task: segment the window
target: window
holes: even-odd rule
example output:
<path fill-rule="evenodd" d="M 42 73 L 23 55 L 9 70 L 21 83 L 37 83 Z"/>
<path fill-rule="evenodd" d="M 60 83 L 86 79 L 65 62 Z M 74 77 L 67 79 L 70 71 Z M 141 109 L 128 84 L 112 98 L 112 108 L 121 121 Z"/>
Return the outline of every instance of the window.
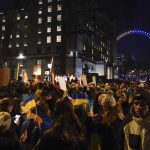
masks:
<path fill-rule="evenodd" d="M 52 17 L 50 16 L 47 17 L 47 22 L 51 22 L 52 21 Z"/>
<path fill-rule="evenodd" d="M 17 14 L 17 20 L 20 20 L 20 14 Z"/>
<path fill-rule="evenodd" d="M 48 3 L 52 2 L 52 0 L 48 0 Z"/>
<path fill-rule="evenodd" d="M 56 38 L 56 42 L 61 42 L 61 35 L 58 35 Z"/>
<path fill-rule="evenodd" d="M 16 43 L 16 47 L 19 47 L 19 43 Z"/>
<path fill-rule="evenodd" d="M 39 0 L 39 5 L 43 4 L 42 0 Z"/>
<path fill-rule="evenodd" d="M 5 31 L 5 27 L 6 26 L 2 25 L 2 31 Z"/>
<path fill-rule="evenodd" d="M 47 27 L 47 33 L 50 33 L 51 31 L 51 27 Z"/>
<path fill-rule="evenodd" d="M 62 10 L 62 6 L 63 5 L 59 4 L 57 6 L 57 11 L 61 11 Z"/>
<path fill-rule="evenodd" d="M 39 40 L 38 38 L 38 40 L 37 44 L 41 44 L 42 43 L 40 38 Z"/>
<path fill-rule="evenodd" d="M 38 34 L 41 34 L 42 33 L 42 29 L 40 28 L 38 28 Z"/>
<path fill-rule="evenodd" d="M 52 12 L 52 6 L 48 6 L 48 12 Z"/>
<path fill-rule="evenodd" d="M 24 35 L 24 37 L 28 37 L 26 32 Z"/>
<path fill-rule="evenodd" d="M 51 43 L 51 36 L 47 36 L 47 43 Z"/>
<path fill-rule="evenodd" d="M 38 20 L 38 24 L 41 24 L 42 22 L 42 17 L 39 17 Z"/>
<path fill-rule="evenodd" d="M 57 21 L 61 21 L 61 14 L 59 15 L 57 15 Z"/>
<path fill-rule="evenodd" d="M 16 33 L 16 38 L 19 38 L 20 37 L 19 33 Z"/>
<path fill-rule="evenodd" d="M 12 48 L 12 43 L 10 42 L 8 47 L 11 48 Z"/>
<path fill-rule="evenodd" d="M 39 9 L 38 12 L 38 14 L 42 14 L 42 9 Z"/>
<path fill-rule="evenodd" d="M 3 22 L 7 21 L 5 20 L 5 16 L 2 17 L 2 22 Z"/>
<path fill-rule="evenodd" d="M 57 29 L 58 32 L 61 31 L 61 25 L 59 25 L 58 24 Z"/>
<path fill-rule="evenodd" d="M 12 38 L 12 34 L 11 33 L 10 38 Z"/>
<path fill-rule="evenodd" d="M 25 47 L 28 46 L 27 41 L 24 41 L 24 45 Z"/>
<path fill-rule="evenodd" d="M 25 14 L 25 19 L 28 19 L 28 13 Z"/>
<path fill-rule="evenodd" d="M 37 62 L 37 64 L 41 65 L 42 63 L 41 59 L 38 59 Z"/>

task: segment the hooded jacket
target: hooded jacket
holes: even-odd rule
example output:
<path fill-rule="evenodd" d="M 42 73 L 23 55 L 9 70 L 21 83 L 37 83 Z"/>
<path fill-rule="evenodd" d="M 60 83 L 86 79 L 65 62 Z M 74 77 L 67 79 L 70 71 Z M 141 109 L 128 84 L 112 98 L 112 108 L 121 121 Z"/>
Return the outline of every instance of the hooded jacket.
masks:
<path fill-rule="evenodd" d="M 124 150 L 150 150 L 150 113 L 147 117 L 143 118 L 137 118 L 133 116 L 131 121 L 125 125 L 123 129 L 125 138 L 124 143 Z"/>

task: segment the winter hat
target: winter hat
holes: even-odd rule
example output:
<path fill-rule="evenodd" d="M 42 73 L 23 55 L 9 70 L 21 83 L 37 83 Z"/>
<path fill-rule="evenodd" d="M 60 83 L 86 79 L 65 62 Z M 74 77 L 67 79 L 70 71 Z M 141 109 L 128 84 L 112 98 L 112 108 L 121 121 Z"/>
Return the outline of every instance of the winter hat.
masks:
<path fill-rule="evenodd" d="M 133 98 L 133 103 L 136 99 L 137 100 L 141 102 L 146 102 L 150 109 L 150 100 L 147 99 L 146 95 L 145 95 L 142 93 L 138 93 L 136 94 L 135 94 Z"/>
<path fill-rule="evenodd" d="M 0 128 L 1 126 L 3 131 L 4 131 L 9 129 L 11 125 L 11 117 L 9 113 L 5 112 L 0 112 Z"/>
<path fill-rule="evenodd" d="M 137 86 L 140 88 L 144 88 L 144 83 L 141 83 Z"/>

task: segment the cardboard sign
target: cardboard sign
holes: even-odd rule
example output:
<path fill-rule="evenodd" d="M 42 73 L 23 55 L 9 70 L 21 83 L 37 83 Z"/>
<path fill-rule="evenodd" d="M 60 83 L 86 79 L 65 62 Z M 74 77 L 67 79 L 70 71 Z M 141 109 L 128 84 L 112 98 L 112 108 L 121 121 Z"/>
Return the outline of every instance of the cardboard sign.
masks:
<path fill-rule="evenodd" d="M 22 69 L 22 79 L 26 84 L 28 81 L 28 76 L 26 70 L 27 69 Z"/>
<path fill-rule="evenodd" d="M 36 75 L 41 75 L 41 65 L 39 64 L 35 65 L 34 64 L 33 70 L 33 74 Z"/>
<path fill-rule="evenodd" d="M 59 86 L 60 84 L 60 89 L 65 90 L 63 91 L 67 91 L 66 83 L 65 79 L 59 76 L 58 78 Z"/>
<path fill-rule="evenodd" d="M 87 86 L 87 80 L 86 75 L 82 75 L 81 78 L 82 82 L 84 86 Z"/>
<path fill-rule="evenodd" d="M 96 76 L 92 76 L 93 83 L 96 85 Z"/>
<path fill-rule="evenodd" d="M 0 68 L 0 85 L 3 86 L 7 86 L 9 82 L 10 78 L 10 68 Z"/>

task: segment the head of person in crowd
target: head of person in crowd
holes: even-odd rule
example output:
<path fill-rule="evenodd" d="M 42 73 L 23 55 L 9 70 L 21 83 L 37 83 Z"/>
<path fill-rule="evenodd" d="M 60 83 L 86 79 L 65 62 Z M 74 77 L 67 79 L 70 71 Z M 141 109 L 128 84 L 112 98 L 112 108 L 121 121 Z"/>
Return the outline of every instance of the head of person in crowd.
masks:
<path fill-rule="evenodd" d="M 102 124 L 103 124 L 107 126 L 110 126 L 111 124 L 119 119 L 117 112 L 117 111 L 116 107 L 113 107 L 110 101 L 111 100 L 106 100 L 104 104 L 103 105 L 103 113 L 101 117 L 103 118 L 101 118 Z"/>
<path fill-rule="evenodd" d="M 7 112 L 2 111 L 1 113 L 0 111 L 0 133 L 4 132 L 10 128 L 11 124 L 11 115 Z"/>
<path fill-rule="evenodd" d="M 11 99 L 9 98 L 2 98 L 4 99 L 0 99 L 0 111 L 3 111 L 11 113 L 13 109 L 13 104 Z"/>
<path fill-rule="evenodd" d="M 41 100 L 43 100 L 48 101 L 52 99 L 52 94 L 50 90 L 43 90 L 41 94 Z"/>
<path fill-rule="evenodd" d="M 133 98 L 133 105 L 132 112 L 135 117 L 139 118 L 143 118 L 147 116 L 149 114 L 150 110 L 150 103 L 148 99 L 146 99 L 146 98 L 143 94 L 139 93 L 137 93 Z"/>
<path fill-rule="evenodd" d="M 44 101 L 42 100 L 38 100 L 36 103 L 37 113 L 42 116 L 46 116 L 49 117 L 50 116 L 50 112 L 48 104 Z"/>
<path fill-rule="evenodd" d="M 0 149 L 3 150 L 21 150 L 21 146 L 19 141 L 14 131 L 13 129 L 12 131 L 11 124 L 11 115 L 7 112 L 0 112 Z"/>
<path fill-rule="evenodd" d="M 49 148 L 49 146 L 54 148 L 56 149 L 60 149 L 62 148 L 66 150 L 86 150 L 87 148 L 87 143 L 86 136 L 83 130 L 83 125 L 82 127 L 81 123 L 75 113 L 74 110 L 72 102 L 70 101 L 68 97 L 64 97 L 64 98 L 59 100 L 56 102 L 55 111 L 55 116 L 54 121 L 51 128 L 47 130 L 37 144 L 35 149 L 43 149 L 48 150 Z"/>

